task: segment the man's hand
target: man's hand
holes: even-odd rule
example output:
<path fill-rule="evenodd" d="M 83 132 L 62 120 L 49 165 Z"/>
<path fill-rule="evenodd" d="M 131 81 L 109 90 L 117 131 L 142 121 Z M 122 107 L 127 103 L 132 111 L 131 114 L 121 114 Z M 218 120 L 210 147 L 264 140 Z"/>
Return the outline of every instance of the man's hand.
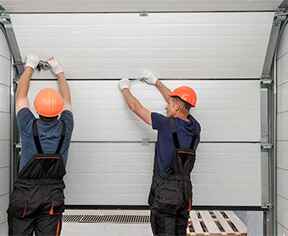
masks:
<path fill-rule="evenodd" d="M 144 70 L 141 75 L 140 78 L 140 80 L 146 82 L 148 84 L 152 85 L 156 85 L 158 79 L 152 72 L 148 70 Z"/>
<path fill-rule="evenodd" d="M 37 55 L 29 54 L 31 55 L 27 55 L 26 58 L 26 62 L 25 67 L 28 68 L 26 67 L 31 67 L 34 71 L 35 69 L 39 63 L 40 61 L 39 57 Z"/>
<path fill-rule="evenodd" d="M 56 75 L 61 74 L 59 73 L 64 73 L 64 71 L 62 65 L 53 57 L 52 57 L 48 59 L 48 62 L 51 67 L 52 72 Z"/>
<path fill-rule="evenodd" d="M 124 78 L 120 80 L 119 83 L 119 87 L 122 92 L 124 89 L 130 89 L 130 80 L 128 78 Z"/>

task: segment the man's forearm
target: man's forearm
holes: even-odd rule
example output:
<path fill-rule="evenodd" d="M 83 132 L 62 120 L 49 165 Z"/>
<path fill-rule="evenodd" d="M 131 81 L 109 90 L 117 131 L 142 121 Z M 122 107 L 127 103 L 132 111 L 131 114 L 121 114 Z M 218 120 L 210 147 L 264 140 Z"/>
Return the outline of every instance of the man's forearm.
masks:
<path fill-rule="evenodd" d="M 129 89 L 124 89 L 123 88 L 122 93 L 127 104 L 132 112 L 133 112 L 146 123 L 146 124 L 151 125 L 152 122 L 151 117 L 151 112 L 143 106 L 137 98 L 131 93 Z"/>
<path fill-rule="evenodd" d="M 30 80 L 32 76 L 33 72 L 33 69 L 30 67 L 26 67 L 19 80 L 18 86 L 17 87 L 16 96 L 16 100 L 18 99 L 25 98 L 29 95 L 28 94 L 30 84 Z"/>
<path fill-rule="evenodd" d="M 160 80 L 157 80 L 156 85 L 157 88 L 160 92 L 164 98 L 167 103 L 169 99 L 169 95 L 171 92 L 171 90 L 164 85 Z"/>
<path fill-rule="evenodd" d="M 142 107 L 141 103 L 138 100 L 130 91 L 129 89 L 124 89 L 123 88 L 122 93 L 127 104 L 130 109 L 131 110 L 135 112 L 138 108 Z"/>
<path fill-rule="evenodd" d="M 64 100 L 65 104 L 71 104 L 71 95 L 69 85 L 66 80 L 63 72 L 62 72 L 58 74 L 57 77 L 59 88 L 60 93 L 62 96 Z"/>

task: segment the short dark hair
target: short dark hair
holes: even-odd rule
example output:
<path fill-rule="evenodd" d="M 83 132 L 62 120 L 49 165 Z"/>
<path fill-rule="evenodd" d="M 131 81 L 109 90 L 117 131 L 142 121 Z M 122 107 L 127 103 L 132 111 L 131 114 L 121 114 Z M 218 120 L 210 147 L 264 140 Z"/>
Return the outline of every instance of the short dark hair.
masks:
<path fill-rule="evenodd" d="M 174 97 L 177 101 L 181 103 L 183 108 L 189 112 L 191 108 L 191 105 L 183 100 L 179 97 Z"/>

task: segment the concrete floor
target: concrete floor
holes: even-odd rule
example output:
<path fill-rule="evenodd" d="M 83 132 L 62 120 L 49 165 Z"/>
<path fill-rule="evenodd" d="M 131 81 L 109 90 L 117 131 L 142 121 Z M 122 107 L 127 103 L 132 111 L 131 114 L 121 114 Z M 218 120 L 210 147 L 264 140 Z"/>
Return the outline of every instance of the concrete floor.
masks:
<path fill-rule="evenodd" d="M 81 236 L 79 235 L 92 236 L 98 235 L 105 236 L 133 236 L 137 235 L 142 236 L 152 236 L 152 233 L 149 224 L 131 224 L 127 225 L 123 224 L 82 224 L 68 223 L 64 223 L 63 226 L 62 236 Z"/>

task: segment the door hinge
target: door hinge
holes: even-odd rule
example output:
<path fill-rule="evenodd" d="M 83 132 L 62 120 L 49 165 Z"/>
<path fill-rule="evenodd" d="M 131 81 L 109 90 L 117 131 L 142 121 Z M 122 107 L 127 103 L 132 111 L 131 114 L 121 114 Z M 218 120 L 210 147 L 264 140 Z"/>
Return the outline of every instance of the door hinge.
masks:
<path fill-rule="evenodd" d="M 273 79 L 272 81 L 271 76 L 267 75 L 263 75 L 265 76 L 262 76 L 261 81 L 261 85 L 264 87 L 271 87 L 273 84 Z"/>
<path fill-rule="evenodd" d="M 268 151 L 272 149 L 273 149 L 273 144 L 269 143 L 261 143 L 261 149 L 264 151 Z"/>
<path fill-rule="evenodd" d="M 268 209 L 269 210 L 273 208 L 273 204 L 271 202 L 267 202 L 262 205 L 262 209 Z"/>

